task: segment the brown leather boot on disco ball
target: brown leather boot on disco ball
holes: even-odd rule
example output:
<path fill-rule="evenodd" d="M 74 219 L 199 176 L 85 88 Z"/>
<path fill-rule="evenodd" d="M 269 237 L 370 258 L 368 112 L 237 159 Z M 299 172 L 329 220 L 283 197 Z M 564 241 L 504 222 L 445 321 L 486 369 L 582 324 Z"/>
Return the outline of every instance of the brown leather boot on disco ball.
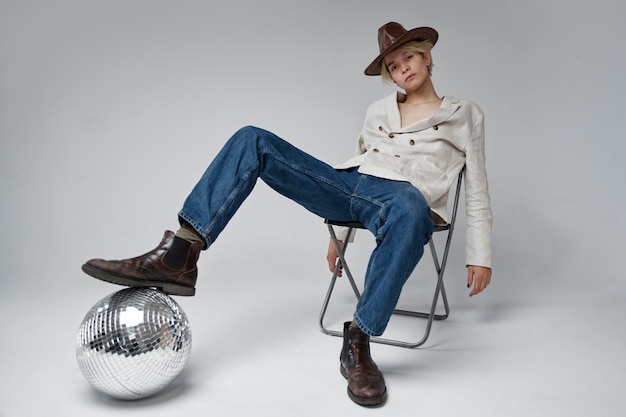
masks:
<path fill-rule="evenodd" d="M 160 244 L 153 250 L 143 255 L 133 258 L 121 260 L 113 260 L 93 259 L 88 261 L 81 267 L 86 274 L 107 282 L 134 287 L 154 287 L 170 295 L 191 296 L 195 295 L 195 286 L 198 272 L 196 266 L 203 244 L 199 242 L 190 242 L 177 236 L 171 231 L 166 231 Z"/>

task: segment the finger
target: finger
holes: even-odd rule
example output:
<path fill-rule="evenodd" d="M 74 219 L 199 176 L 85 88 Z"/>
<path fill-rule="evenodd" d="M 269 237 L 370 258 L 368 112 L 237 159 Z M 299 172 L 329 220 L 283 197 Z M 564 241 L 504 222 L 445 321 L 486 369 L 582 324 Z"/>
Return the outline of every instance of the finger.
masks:
<path fill-rule="evenodd" d="M 474 287 L 470 293 L 470 297 L 472 297 L 476 295 L 476 294 L 480 294 L 483 290 L 481 287 L 475 284 Z"/>
<path fill-rule="evenodd" d="M 479 288 L 479 287 L 475 285 L 471 292 L 470 292 L 469 296 L 471 297 L 478 294 L 483 290 Z"/>
<path fill-rule="evenodd" d="M 335 272 L 339 264 L 338 262 L 338 258 L 333 259 L 329 258 L 327 259 L 328 263 L 329 271 L 333 273 Z M 340 277 L 342 276 L 342 271 L 343 269 L 340 265 L 339 270 L 337 276 Z"/>
<path fill-rule="evenodd" d="M 343 265 L 339 259 L 337 257 L 336 265 L 336 269 L 338 266 L 338 277 L 341 277 L 343 273 Z"/>
<path fill-rule="evenodd" d="M 489 283 L 488 280 L 484 279 L 476 279 L 474 286 L 474 287 L 470 293 L 470 297 L 471 296 L 481 293 L 487 287 Z"/>

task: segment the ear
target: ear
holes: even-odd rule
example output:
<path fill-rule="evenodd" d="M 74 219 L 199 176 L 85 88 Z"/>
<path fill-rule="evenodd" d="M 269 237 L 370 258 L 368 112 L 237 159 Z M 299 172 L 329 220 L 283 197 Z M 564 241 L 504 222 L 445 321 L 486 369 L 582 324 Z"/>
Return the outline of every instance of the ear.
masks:
<path fill-rule="evenodd" d="M 432 56 L 430 51 L 426 51 L 428 52 L 424 52 L 423 55 L 424 61 L 427 66 L 430 66 L 432 63 Z"/>

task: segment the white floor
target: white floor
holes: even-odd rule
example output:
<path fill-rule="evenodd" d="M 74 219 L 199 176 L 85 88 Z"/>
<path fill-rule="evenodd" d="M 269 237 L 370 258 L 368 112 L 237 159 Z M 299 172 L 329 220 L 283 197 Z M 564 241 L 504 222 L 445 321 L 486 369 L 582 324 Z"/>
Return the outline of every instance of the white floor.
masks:
<path fill-rule="evenodd" d="M 289 252 L 289 258 L 250 242 L 240 242 L 240 256 L 233 249 L 235 242 L 225 236 L 224 243 L 200 259 L 201 275 L 196 298 L 176 298 L 191 320 L 193 335 L 192 355 L 182 375 L 162 394 L 140 401 L 116 401 L 94 391 L 82 377 L 74 355 L 74 343 L 79 323 L 91 305 L 108 293 L 122 289 L 84 276 L 79 269 L 85 249 L 78 249 L 66 259 L 35 257 L 14 280 L 4 280 L 2 289 L 0 411 L 2 417 L 45 415 L 84 416 L 248 415 L 353 415 L 522 416 L 552 416 L 619 415 L 624 406 L 626 360 L 622 352 L 626 341 L 622 319 L 625 312 L 623 285 L 583 288 L 562 286 L 567 276 L 536 276 L 532 288 L 524 287 L 515 271 L 499 271 L 499 278 L 484 295 L 470 300 L 465 294 L 463 269 L 458 267 L 458 256 L 453 253 L 447 279 L 452 312 L 448 321 L 436 323 L 427 345 L 413 350 L 373 344 L 372 355 L 385 375 L 390 399 L 384 407 L 369 411 L 352 403 L 346 395 L 346 384 L 337 369 L 341 339 L 321 334 L 316 321 L 329 278 L 322 264 L 323 251 L 306 246 Z M 338 326 L 349 317 L 351 299 L 345 281 L 341 281 L 328 314 L 328 324 Z M 417 319 L 393 318 L 388 333 L 416 339 L 423 323 Z M 407 285 L 405 294 L 431 291 L 418 282 L 430 282 L 428 267 L 423 267 Z M 364 235 L 351 249 L 357 274 L 369 250 L 369 238 Z M 323 225 L 310 223 L 313 236 L 312 241 L 325 240 Z M 97 256 L 125 256 L 108 245 Z M 245 223 L 248 212 L 244 210 L 241 223 Z M 416 301 L 404 296 L 402 303 Z"/>

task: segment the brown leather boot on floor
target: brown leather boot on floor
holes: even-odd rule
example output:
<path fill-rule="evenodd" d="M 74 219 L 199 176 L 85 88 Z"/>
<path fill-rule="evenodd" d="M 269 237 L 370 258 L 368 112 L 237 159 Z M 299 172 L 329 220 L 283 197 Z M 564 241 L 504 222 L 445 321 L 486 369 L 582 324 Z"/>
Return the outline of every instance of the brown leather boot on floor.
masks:
<path fill-rule="evenodd" d="M 135 287 L 154 287 L 172 295 L 191 296 L 195 295 L 195 286 L 197 278 L 197 269 L 196 264 L 203 246 L 201 242 L 190 242 L 177 236 L 171 231 L 166 231 L 160 244 L 153 250 L 141 256 L 129 259 L 119 260 L 113 260 L 93 259 L 88 261 L 82 266 L 82 270 L 88 275 L 111 283 Z"/>
<path fill-rule="evenodd" d="M 358 327 L 351 327 L 349 322 L 345 322 L 344 329 L 343 348 L 341 352 L 340 359 L 341 365 L 340 369 L 341 373 L 348 381 L 348 387 L 347 391 L 350 398 L 356 403 L 363 406 L 377 406 L 383 404 L 387 397 L 387 392 L 384 377 L 373 361 L 370 355 L 369 340 L 369 336 L 361 331 Z"/>

